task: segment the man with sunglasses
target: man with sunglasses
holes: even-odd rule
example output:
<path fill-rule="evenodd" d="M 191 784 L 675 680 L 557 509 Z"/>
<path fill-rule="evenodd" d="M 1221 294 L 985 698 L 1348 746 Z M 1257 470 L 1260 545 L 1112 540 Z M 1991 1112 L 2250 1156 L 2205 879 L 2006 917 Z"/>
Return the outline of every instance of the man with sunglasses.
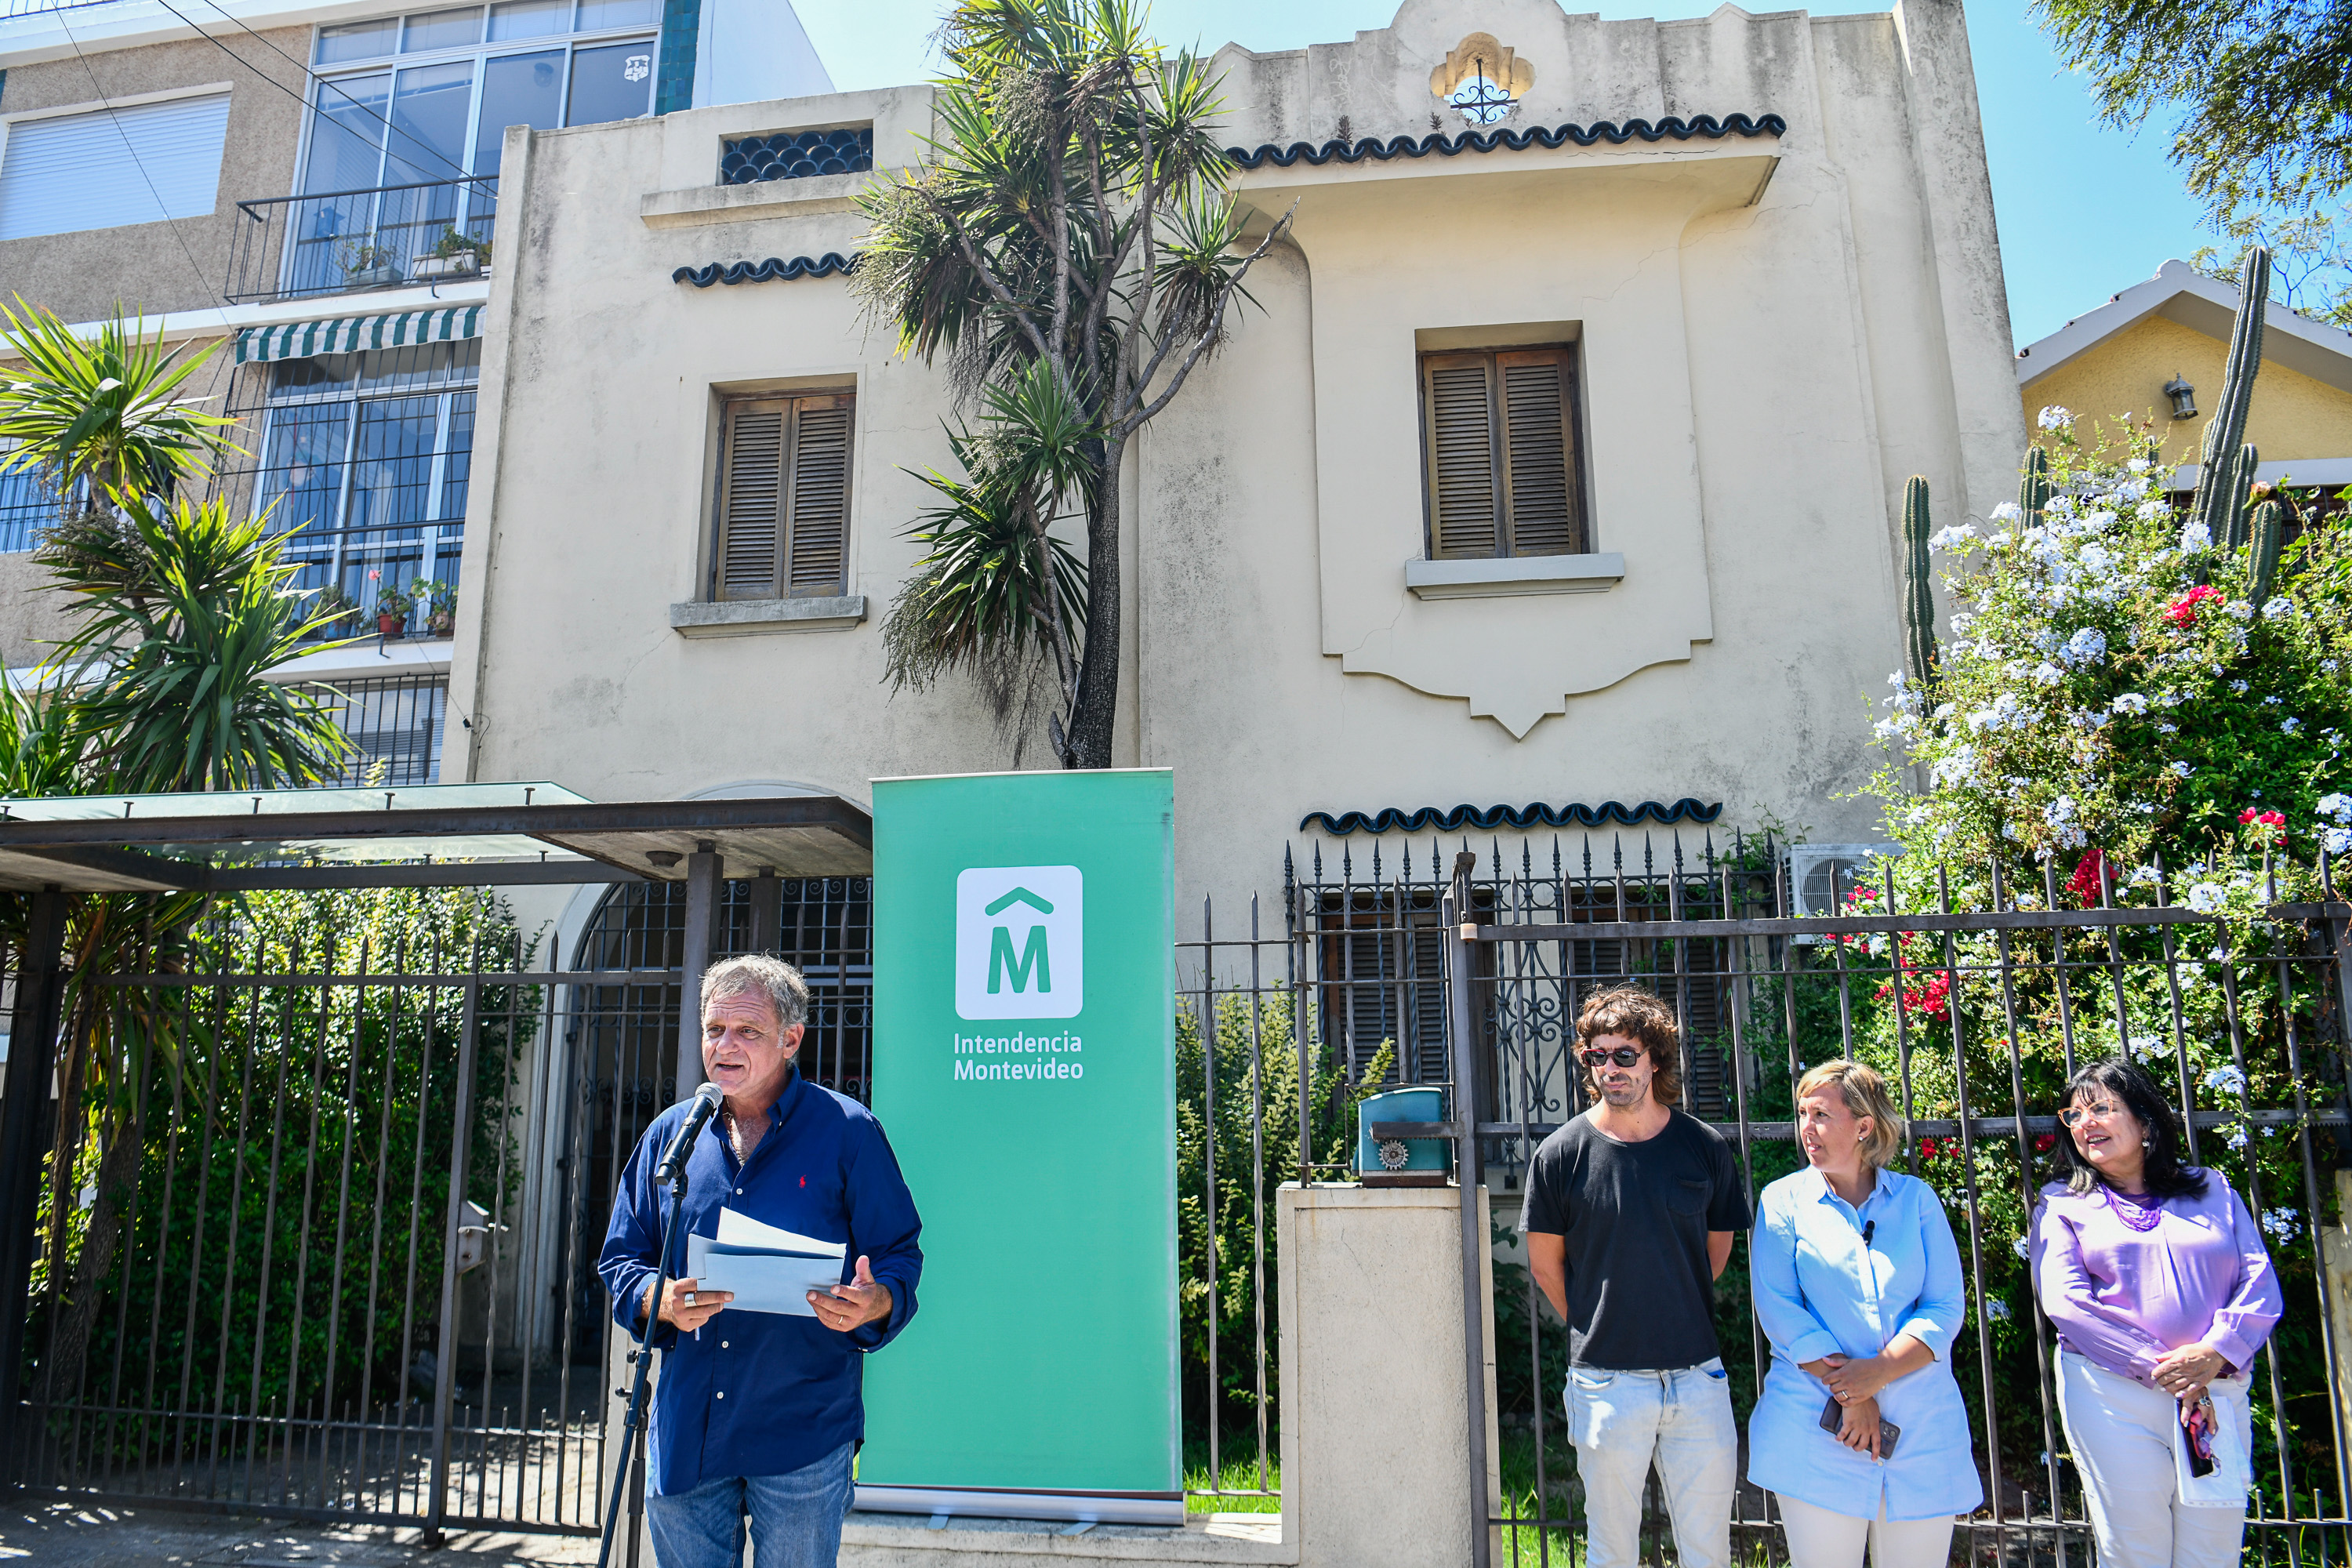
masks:
<path fill-rule="evenodd" d="M 1751 1224 L 1744 1185 L 1729 1145 L 1710 1127 L 1675 1106 L 1681 1094 L 1680 1037 L 1671 1008 L 1648 993 L 1622 987 L 1591 996 L 1577 1018 L 1578 1054 L 1590 1108 L 1542 1142 L 1530 1165 L 1521 1222 L 1533 1279 L 1570 1327 L 1570 1374 L 1563 1400 L 1586 1495 L 1589 1568 L 1634 1568 L 1643 1489 L 1654 1462 L 1660 1477 L 1682 1568 L 1727 1568 L 1738 1440 L 1713 1322 L 1713 1282 L 1727 1262 L 1734 1237 Z"/>

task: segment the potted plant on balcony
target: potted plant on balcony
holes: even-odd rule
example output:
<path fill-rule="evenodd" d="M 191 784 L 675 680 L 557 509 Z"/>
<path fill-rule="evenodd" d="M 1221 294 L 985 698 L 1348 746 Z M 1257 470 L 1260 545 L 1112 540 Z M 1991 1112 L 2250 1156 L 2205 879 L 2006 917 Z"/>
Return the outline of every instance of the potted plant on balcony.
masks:
<path fill-rule="evenodd" d="M 343 269 L 345 285 L 353 289 L 387 286 L 405 281 L 405 275 L 395 255 L 389 247 L 362 242 L 351 242 L 339 248 L 336 258 Z"/>
<path fill-rule="evenodd" d="M 478 240 L 452 226 L 446 230 L 431 251 L 414 258 L 413 276 L 419 280 L 470 277 L 478 275 L 488 263 L 490 247 L 488 242 Z"/>
<path fill-rule="evenodd" d="M 423 611 L 430 635 L 436 637 L 449 637 L 454 632 L 456 584 L 434 579 L 419 579 L 409 584 L 409 592 L 415 605 Z"/>
<path fill-rule="evenodd" d="M 359 604 L 338 584 L 331 584 L 318 591 L 317 613 L 333 617 L 322 633 L 331 637 L 348 636 L 360 609 Z"/>
<path fill-rule="evenodd" d="M 412 595 L 396 586 L 385 586 L 379 591 L 377 597 L 377 622 L 380 636 L 388 638 L 405 637 L 406 618 L 414 605 Z"/>

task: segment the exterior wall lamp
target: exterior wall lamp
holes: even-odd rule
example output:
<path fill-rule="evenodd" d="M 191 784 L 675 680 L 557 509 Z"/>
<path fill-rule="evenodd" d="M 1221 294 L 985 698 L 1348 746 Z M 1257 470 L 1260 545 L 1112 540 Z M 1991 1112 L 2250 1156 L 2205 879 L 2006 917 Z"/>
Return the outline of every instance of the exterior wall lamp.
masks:
<path fill-rule="evenodd" d="M 2160 390 L 2171 403 L 2171 417 L 2176 420 L 2193 418 L 2199 413 L 2194 402 L 2194 388 L 2176 373 L 2175 377 Z"/>

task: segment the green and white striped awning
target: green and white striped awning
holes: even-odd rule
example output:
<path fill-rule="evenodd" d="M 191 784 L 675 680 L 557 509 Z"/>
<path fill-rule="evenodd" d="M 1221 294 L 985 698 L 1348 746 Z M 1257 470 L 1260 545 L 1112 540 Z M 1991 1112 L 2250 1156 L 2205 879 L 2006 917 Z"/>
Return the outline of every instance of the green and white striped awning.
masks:
<path fill-rule="evenodd" d="M 473 304 L 384 315 L 307 321 L 243 330 L 236 340 L 236 363 L 246 363 L 386 349 L 438 342 L 462 341 L 480 336 L 484 306 Z"/>

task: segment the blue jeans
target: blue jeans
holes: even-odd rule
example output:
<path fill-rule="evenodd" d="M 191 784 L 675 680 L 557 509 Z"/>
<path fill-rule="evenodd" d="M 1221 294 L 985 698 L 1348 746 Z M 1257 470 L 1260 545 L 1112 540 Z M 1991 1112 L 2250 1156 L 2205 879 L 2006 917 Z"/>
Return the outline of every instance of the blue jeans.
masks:
<path fill-rule="evenodd" d="M 1639 1532 L 1643 1489 L 1654 1465 L 1659 1475 L 1681 1568 L 1728 1568 L 1730 1515 L 1737 1481 L 1738 1437 L 1725 1370 L 1719 1357 L 1696 1367 L 1666 1371 L 1612 1371 L 1571 1365 L 1564 1400 L 1585 1499 L 1588 1531 L 1587 1568 L 1633 1568 L 1640 1559 Z"/>
<path fill-rule="evenodd" d="M 855 1445 L 846 1443 L 819 1461 L 784 1475 L 711 1479 L 682 1494 L 646 1497 L 648 1524 L 657 1568 L 741 1568 L 745 1513 L 749 1513 L 757 1568 L 835 1568 L 844 1519 L 853 1500 L 851 1464 Z"/>

